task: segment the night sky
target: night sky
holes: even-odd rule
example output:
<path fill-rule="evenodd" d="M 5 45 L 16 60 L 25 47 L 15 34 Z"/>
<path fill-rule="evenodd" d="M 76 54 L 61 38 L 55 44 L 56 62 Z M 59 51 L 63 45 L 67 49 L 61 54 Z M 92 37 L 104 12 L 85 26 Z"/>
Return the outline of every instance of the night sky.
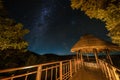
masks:
<path fill-rule="evenodd" d="M 72 8 L 70 6 L 70 0 L 3 0 L 5 1 L 4 3 L 10 17 L 18 22 L 19 22 L 23 23 L 24 27 L 30 30 L 30 33 L 25 36 L 25 38 L 29 43 L 28 51 L 29 50 L 39 54 L 52 53 L 54 53 L 60 55 L 66 55 L 71 54 L 70 51 L 71 47 L 75 44 L 75 42 L 79 40 L 80 37 L 84 34 L 89 33 L 94 35 L 105 40 L 110 41 L 110 38 L 105 35 L 108 33 L 105 27 L 105 24 L 102 22 L 98 20 L 93 19 L 89 19 L 84 13 L 79 10 L 72 10 Z"/>

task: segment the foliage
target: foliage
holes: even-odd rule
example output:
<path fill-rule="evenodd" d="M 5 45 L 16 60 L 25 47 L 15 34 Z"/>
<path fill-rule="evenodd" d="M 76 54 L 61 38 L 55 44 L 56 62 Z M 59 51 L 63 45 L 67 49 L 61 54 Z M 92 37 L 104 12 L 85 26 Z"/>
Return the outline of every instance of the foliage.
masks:
<path fill-rule="evenodd" d="M 11 49 L 6 49 L 8 50 L 4 50 L 0 51 L 0 53 L 3 53 L 1 54 L 0 55 L 0 59 L 1 63 L 0 61 L 1 66 L 0 64 L 0 69 L 7 68 L 19 67 L 23 65 L 25 62 L 24 63 L 25 59 L 25 58 L 22 53 L 24 52 L 22 52 L 17 50 Z"/>
<path fill-rule="evenodd" d="M 31 54 L 31 56 L 30 54 L 27 60 L 26 61 L 26 65 L 25 63 L 26 66 L 31 65 L 37 64 L 38 63 L 38 59 L 37 56 L 35 56 Z"/>
<path fill-rule="evenodd" d="M 106 26 L 107 30 L 108 28 L 109 34 L 107 34 L 111 37 L 114 43 L 120 44 L 120 38 L 117 36 L 120 36 L 120 34 L 117 33 L 120 33 L 120 28 L 119 30 L 115 30 L 115 28 L 120 27 L 120 1 L 118 0 L 71 0 L 71 7 L 74 9 L 81 9 L 79 10 L 86 12 L 84 13 L 90 17 L 90 18 L 94 18 L 99 19 L 104 22 L 105 22 Z"/>
<path fill-rule="evenodd" d="M 27 34 L 29 31 L 27 29 L 23 29 L 23 25 L 20 23 L 14 23 L 16 22 L 10 19 L 6 18 L 4 18 L 0 17 L 0 50 L 11 49 L 20 49 L 18 50 L 25 49 L 28 45 L 29 44 L 25 41 L 24 40 L 23 38 L 25 34 Z"/>

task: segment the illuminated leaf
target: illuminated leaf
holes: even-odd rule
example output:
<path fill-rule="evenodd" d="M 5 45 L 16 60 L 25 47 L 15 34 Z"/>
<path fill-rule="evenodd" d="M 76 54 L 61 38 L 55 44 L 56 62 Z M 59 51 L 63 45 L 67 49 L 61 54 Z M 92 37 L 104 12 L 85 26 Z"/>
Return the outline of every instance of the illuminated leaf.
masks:
<path fill-rule="evenodd" d="M 85 14 L 91 18 L 95 18 L 100 20 L 104 22 L 105 22 L 107 30 L 109 31 L 109 34 L 108 34 L 111 38 L 114 44 L 115 43 L 116 43 L 120 45 L 120 39 L 118 34 L 116 33 L 120 33 L 120 29 L 116 30 L 115 29 L 118 24 L 120 24 L 120 1 L 118 0 L 71 0 L 71 7 L 74 9 L 80 9 L 80 10 L 85 12 Z"/>
<path fill-rule="evenodd" d="M 10 19 L 6 18 L 4 18 L 0 17 L 0 50 L 11 49 L 20 49 L 18 50 L 25 49 L 28 45 L 29 44 L 25 41 L 24 40 L 23 38 L 25 34 L 26 34 L 30 31 L 29 30 L 25 29 L 23 29 L 23 25 L 20 23 L 14 23 L 16 22 Z"/>

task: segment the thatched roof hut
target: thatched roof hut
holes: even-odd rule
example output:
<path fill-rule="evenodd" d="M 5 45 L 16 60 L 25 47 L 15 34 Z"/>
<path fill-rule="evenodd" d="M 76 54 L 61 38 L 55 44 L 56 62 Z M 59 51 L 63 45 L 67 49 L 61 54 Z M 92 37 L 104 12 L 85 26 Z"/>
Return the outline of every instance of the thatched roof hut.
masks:
<path fill-rule="evenodd" d="M 99 52 L 104 52 L 108 53 L 110 51 L 120 51 L 120 47 L 117 45 L 103 40 L 92 35 L 85 35 L 83 36 L 82 36 L 78 42 L 71 48 L 71 52 L 75 52 L 80 53 L 78 52 L 83 53 L 94 53 L 96 57 L 97 60 L 97 56 Z"/>
<path fill-rule="evenodd" d="M 89 53 L 93 52 L 93 49 L 95 49 L 99 52 L 104 51 L 106 49 L 108 49 L 110 51 L 120 51 L 120 47 L 118 47 L 118 45 L 105 41 L 92 35 L 86 35 L 82 36 L 78 42 L 71 48 L 71 52 L 75 52 L 80 50 L 81 51 L 85 53 Z"/>

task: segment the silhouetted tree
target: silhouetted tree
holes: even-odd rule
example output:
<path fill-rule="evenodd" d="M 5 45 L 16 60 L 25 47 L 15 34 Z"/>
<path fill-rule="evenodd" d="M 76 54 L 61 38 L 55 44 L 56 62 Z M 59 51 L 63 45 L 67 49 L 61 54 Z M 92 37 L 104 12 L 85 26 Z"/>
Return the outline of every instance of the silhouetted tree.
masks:
<path fill-rule="evenodd" d="M 104 22 L 105 22 L 106 26 L 106 28 L 107 28 L 109 32 L 108 36 L 110 36 L 113 42 L 119 44 L 120 46 L 120 36 L 119 38 L 120 34 L 120 0 L 71 0 L 71 7 L 74 9 L 81 9 L 79 10 L 86 12 L 84 13 L 90 17 L 90 18 L 94 18 L 99 19 Z"/>
<path fill-rule="evenodd" d="M 2 68 L 6 68 L 15 67 L 19 66 L 22 61 L 22 59 L 23 58 L 19 57 L 19 53 L 21 53 L 21 51 L 25 51 L 27 50 L 28 42 L 23 39 L 24 35 L 28 33 L 30 31 L 26 29 L 23 29 L 23 25 L 20 23 L 16 23 L 14 20 L 6 18 L 0 17 L 0 62 L 1 66 L 0 67 L 5 66 Z M 14 61 L 17 60 L 16 62 Z"/>

